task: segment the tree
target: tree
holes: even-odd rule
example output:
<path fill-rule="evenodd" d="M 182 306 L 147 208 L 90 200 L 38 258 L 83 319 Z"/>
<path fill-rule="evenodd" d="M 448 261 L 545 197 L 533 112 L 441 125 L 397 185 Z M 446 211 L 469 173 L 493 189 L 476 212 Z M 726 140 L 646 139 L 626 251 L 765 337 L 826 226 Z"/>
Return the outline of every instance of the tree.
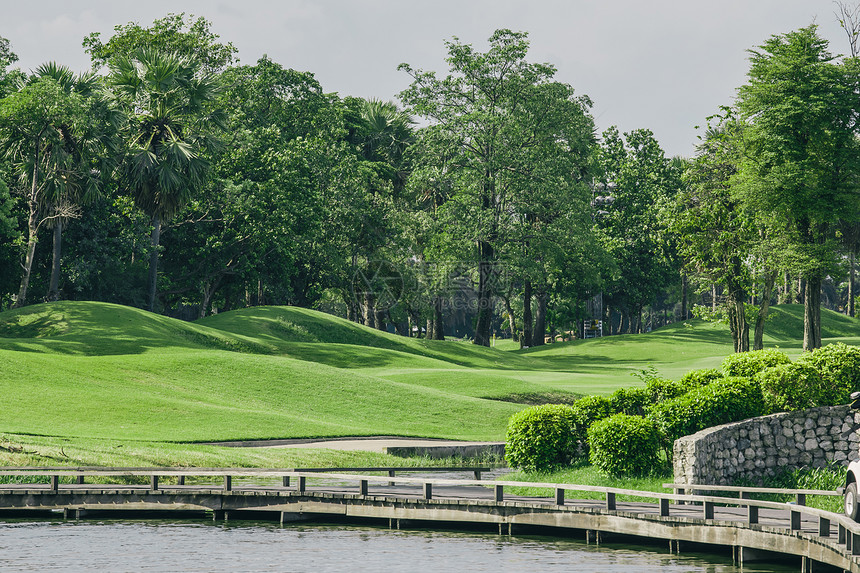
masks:
<path fill-rule="evenodd" d="M 143 48 L 128 55 L 121 55 L 111 60 L 109 82 L 116 94 L 117 105 L 125 114 L 125 124 L 122 131 L 126 144 L 119 170 L 121 184 L 132 196 L 136 205 L 152 219 L 148 307 L 151 312 L 155 309 L 160 236 L 162 223 L 176 214 L 190 199 L 203 183 L 209 164 L 200 154 L 216 143 L 212 132 L 225 128 L 223 112 L 204 107 L 217 95 L 218 84 L 214 76 L 203 72 L 193 61 L 176 53 Z"/>
<path fill-rule="evenodd" d="M 24 78 L 24 74 L 17 69 L 7 69 L 13 64 L 18 61 L 18 56 L 12 50 L 9 40 L 0 36 L 0 98 L 4 97 L 16 89 L 16 84 L 19 84 Z"/>
<path fill-rule="evenodd" d="M 725 312 L 732 335 L 736 353 L 750 350 L 747 304 L 756 279 L 753 261 L 762 260 L 768 246 L 766 221 L 738 200 L 732 192 L 732 183 L 740 159 L 743 124 L 728 112 L 725 118 L 717 116 L 720 122 L 708 130 L 695 158 L 689 165 L 684 174 L 686 185 L 678 197 L 677 209 L 671 226 L 678 237 L 679 250 L 688 273 L 706 284 L 722 286 L 725 297 Z M 754 349 L 760 349 L 762 344 L 763 325 L 770 299 L 770 291 L 762 298 L 762 309 L 757 313 Z M 772 289 L 774 274 L 770 270 L 769 283 Z"/>
<path fill-rule="evenodd" d="M 94 32 L 84 38 L 82 44 L 86 52 L 90 54 L 94 68 L 99 68 L 106 65 L 116 57 L 126 55 L 145 47 L 163 51 L 171 51 L 192 60 L 204 71 L 208 73 L 219 72 L 234 62 L 237 49 L 229 42 L 225 44 L 219 42 L 219 36 L 210 31 L 210 23 L 203 17 L 196 18 L 192 15 L 170 13 L 165 17 L 154 21 L 151 27 L 145 28 L 134 22 L 114 27 L 114 33 L 107 42 L 102 42 L 100 32 Z"/>
<path fill-rule="evenodd" d="M 112 172 L 116 152 L 111 121 L 112 110 L 108 106 L 101 89 L 100 81 L 94 73 L 74 74 L 68 67 L 49 62 L 38 67 L 34 78 L 52 78 L 67 96 L 74 94 L 80 96 L 88 121 L 82 122 L 74 130 L 71 124 L 62 124 L 57 126 L 61 133 L 69 156 L 69 165 L 64 185 L 46 198 L 48 212 L 54 214 L 93 200 L 100 191 L 102 180 Z M 53 261 L 47 301 L 58 301 L 62 246 L 62 234 L 67 217 L 57 216 L 50 219 L 49 224 L 53 229 Z"/>
<path fill-rule="evenodd" d="M 751 50 L 748 83 L 739 89 L 737 106 L 748 127 L 744 131 L 744 151 L 734 187 L 741 201 L 780 222 L 784 244 L 781 255 L 805 280 L 804 307 L 804 351 L 821 347 L 820 300 L 822 280 L 835 266 L 837 220 L 857 218 L 856 168 L 858 164 L 857 115 L 853 60 L 838 65 L 827 50 L 827 42 L 819 37 L 814 25 L 786 34 L 772 37 L 756 50 Z"/>
<path fill-rule="evenodd" d="M 673 235 L 669 231 L 669 206 L 681 187 L 680 174 L 675 166 L 668 160 L 651 132 L 645 129 L 635 130 L 622 136 L 614 126 L 603 133 L 603 143 L 597 154 L 598 180 L 603 189 L 611 189 L 611 202 L 607 201 L 596 215 L 595 225 L 605 247 L 618 265 L 618 277 L 608 285 L 604 296 L 609 305 L 622 311 L 622 322 L 626 316 L 629 332 L 641 332 L 643 328 L 641 317 L 642 309 L 654 300 L 660 291 L 678 279 L 678 264 Z"/>
<path fill-rule="evenodd" d="M 589 123 L 580 121 L 565 126 L 558 121 L 559 109 L 585 117 L 591 101 L 584 97 L 574 97 L 572 87 L 551 81 L 556 71 L 551 65 L 527 62 L 528 41 L 526 33 L 498 30 L 489 38 L 490 50 L 481 53 L 455 39 L 446 43 L 450 73 L 444 79 L 402 63 L 400 67 L 413 78 L 412 85 L 399 96 L 413 115 L 428 118 L 427 139 L 444 152 L 436 156 L 451 156 L 447 178 L 452 184 L 452 195 L 440 209 L 458 243 L 472 252 L 461 258 L 474 260 L 477 266 L 477 312 L 474 343 L 488 346 L 500 268 L 500 251 L 506 239 L 513 213 L 512 200 L 522 189 L 524 178 L 519 175 L 525 151 L 538 147 L 562 157 L 566 152 L 564 144 L 550 145 L 552 141 L 566 141 L 576 129 Z"/>
<path fill-rule="evenodd" d="M 15 305 L 19 307 L 26 304 L 30 279 L 39 231 L 44 224 L 58 219 L 78 217 L 79 213 L 77 206 L 67 201 L 67 196 L 75 194 L 74 187 L 88 176 L 80 171 L 82 166 L 73 143 L 89 120 L 82 97 L 76 93 L 67 93 L 52 77 L 44 77 L 22 86 L 20 90 L 0 100 L 0 141 L 3 145 L 3 153 L 12 163 L 27 204 L 28 215 L 27 224 L 28 237 L 22 276 Z"/>

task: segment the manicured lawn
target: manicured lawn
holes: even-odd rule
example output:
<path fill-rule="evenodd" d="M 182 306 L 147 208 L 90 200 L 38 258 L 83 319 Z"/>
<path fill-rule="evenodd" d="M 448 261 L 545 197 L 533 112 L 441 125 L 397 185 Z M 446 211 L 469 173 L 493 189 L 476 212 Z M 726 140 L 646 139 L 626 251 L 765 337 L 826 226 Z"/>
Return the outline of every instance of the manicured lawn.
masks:
<path fill-rule="evenodd" d="M 677 378 L 692 368 L 716 367 L 733 348 L 726 327 L 694 320 L 665 327 L 649 334 L 560 343 L 520 351 L 515 343 L 501 339 L 494 348 L 483 348 L 461 341 L 431 341 L 398 337 L 311 310 L 289 307 L 258 307 L 220 314 L 191 324 L 123 306 L 88 302 L 59 302 L 0 313 L 0 432 L 72 440 L 67 445 L 122 439 L 122 449 L 134 443 L 198 459 L 176 442 L 361 435 L 390 435 L 485 440 L 503 440 L 509 416 L 530 401 L 569 401 L 582 394 L 607 394 L 621 387 L 642 384 L 633 374 L 653 366 L 661 376 Z M 803 308 L 793 305 L 774 308 L 765 345 L 778 346 L 793 355 L 799 353 Z M 857 344 L 860 340 L 858 321 L 823 310 L 824 336 Z M 223 456 L 224 463 L 241 463 L 233 452 L 213 454 L 206 463 Z"/>

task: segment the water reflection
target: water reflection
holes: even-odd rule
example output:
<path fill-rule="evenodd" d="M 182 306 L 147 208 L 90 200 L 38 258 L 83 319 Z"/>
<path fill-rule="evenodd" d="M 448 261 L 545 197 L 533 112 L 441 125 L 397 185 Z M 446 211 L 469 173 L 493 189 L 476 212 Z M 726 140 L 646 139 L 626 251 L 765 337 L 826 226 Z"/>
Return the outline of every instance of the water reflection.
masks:
<path fill-rule="evenodd" d="M 158 571 L 181 572 L 220 571 L 367 572 L 394 571 L 543 572 L 567 571 L 612 573 L 649 572 L 684 573 L 739 573 L 741 569 L 718 557 L 686 554 L 670 555 L 651 548 L 618 544 L 598 547 L 575 540 L 546 537 L 503 537 L 491 534 L 396 530 L 352 526 L 292 525 L 284 526 L 255 522 L 178 522 L 151 521 L 67 521 L 55 522 L 9 521 L 0 523 L 0 569 L 16 571 Z M 745 566 L 742 572 L 775 571 L 794 571 L 797 567 Z"/>

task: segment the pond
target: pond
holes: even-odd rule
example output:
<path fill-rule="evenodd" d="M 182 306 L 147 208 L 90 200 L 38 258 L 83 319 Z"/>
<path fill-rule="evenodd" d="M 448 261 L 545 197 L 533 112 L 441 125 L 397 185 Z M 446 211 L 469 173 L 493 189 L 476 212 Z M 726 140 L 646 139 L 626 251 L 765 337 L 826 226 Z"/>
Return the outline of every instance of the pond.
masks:
<path fill-rule="evenodd" d="M 11 520 L 0 522 L 0 569 L 19 571 L 161 571 L 168 572 L 239 571 L 347 572 L 416 571 L 512 572 L 529 571 L 553 572 L 570 571 L 573 566 L 579 572 L 741 573 L 728 558 L 691 553 L 672 555 L 655 547 L 616 544 L 586 545 L 584 541 L 542 536 L 504 536 L 482 533 L 400 530 L 349 525 L 284 525 L 256 522 L 185 522 L 154 520 L 45 521 Z M 745 563 L 743 573 L 770 571 L 796 571 L 797 567 Z"/>

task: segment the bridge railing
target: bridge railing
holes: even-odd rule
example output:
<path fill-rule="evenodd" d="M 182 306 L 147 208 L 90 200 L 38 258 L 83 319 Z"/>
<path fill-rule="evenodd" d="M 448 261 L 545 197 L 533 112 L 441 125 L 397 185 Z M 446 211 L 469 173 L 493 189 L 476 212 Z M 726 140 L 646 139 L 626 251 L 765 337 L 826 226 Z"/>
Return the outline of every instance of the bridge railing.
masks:
<path fill-rule="evenodd" d="M 576 484 L 528 482 L 496 480 L 491 482 L 478 480 L 397 476 L 397 484 L 420 486 L 421 497 L 426 500 L 433 499 L 434 487 L 453 486 L 493 487 L 492 499 L 499 504 L 505 502 L 505 488 L 529 488 L 552 490 L 551 502 L 560 507 L 567 505 L 566 494 L 569 490 L 602 494 L 605 510 L 617 510 L 617 496 L 627 496 L 645 500 L 656 500 L 655 512 L 662 517 L 671 517 L 671 504 L 700 505 L 702 520 L 715 520 L 715 507 L 728 506 L 746 508 L 747 513 L 743 521 L 751 525 L 758 524 L 760 509 L 771 509 L 788 511 L 790 530 L 800 530 L 803 517 L 818 521 L 817 536 L 824 538 L 831 537 L 831 525 L 837 526 L 837 543 L 844 544 L 851 555 L 860 555 L 860 524 L 843 515 L 795 503 L 785 503 L 750 499 L 743 497 L 744 492 L 793 493 L 797 495 L 838 495 L 837 492 L 821 490 L 776 490 L 769 488 L 746 488 L 734 486 L 713 486 L 701 484 L 666 484 L 676 490 L 715 491 L 738 491 L 742 497 L 728 497 L 681 493 L 668 493 Z M 337 480 L 341 482 L 357 482 L 358 495 L 369 495 L 370 484 L 385 483 L 391 485 L 392 473 L 384 476 L 348 473 L 358 471 L 387 472 L 436 471 L 475 471 L 475 468 L 341 468 L 334 471 L 321 471 L 328 468 L 296 469 L 238 468 L 151 468 L 39 467 L 0 467 L 0 475 L 13 476 L 49 476 L 51 480 L 46 489 L 48 493 L 59 493 L 59 477 L 73 477 L 81 484 L 85 477 L 150 477 L 150 491 L 175 487 L 204 488 L 208 486 L 163 485 L 159 483 L 159 477 L 223 477 L 223 486 L 218 489 L 225 492 L 233 492 L 233 477 L 281 477 L 283 487 L 292 487 L 298 494 L 307 491 L 307 479 Z M 99 483 L 98 488 L 106 489 L 111 486 Z M 128 484 L 117 484 L 117 489 L 126 488 Z M 487 471 L 491 468 L 477 468 L 478 471 Z M 520 498 L 507 501 L 524 501 Z M 687 517 L 691 508 L 685 510 Z"/>

